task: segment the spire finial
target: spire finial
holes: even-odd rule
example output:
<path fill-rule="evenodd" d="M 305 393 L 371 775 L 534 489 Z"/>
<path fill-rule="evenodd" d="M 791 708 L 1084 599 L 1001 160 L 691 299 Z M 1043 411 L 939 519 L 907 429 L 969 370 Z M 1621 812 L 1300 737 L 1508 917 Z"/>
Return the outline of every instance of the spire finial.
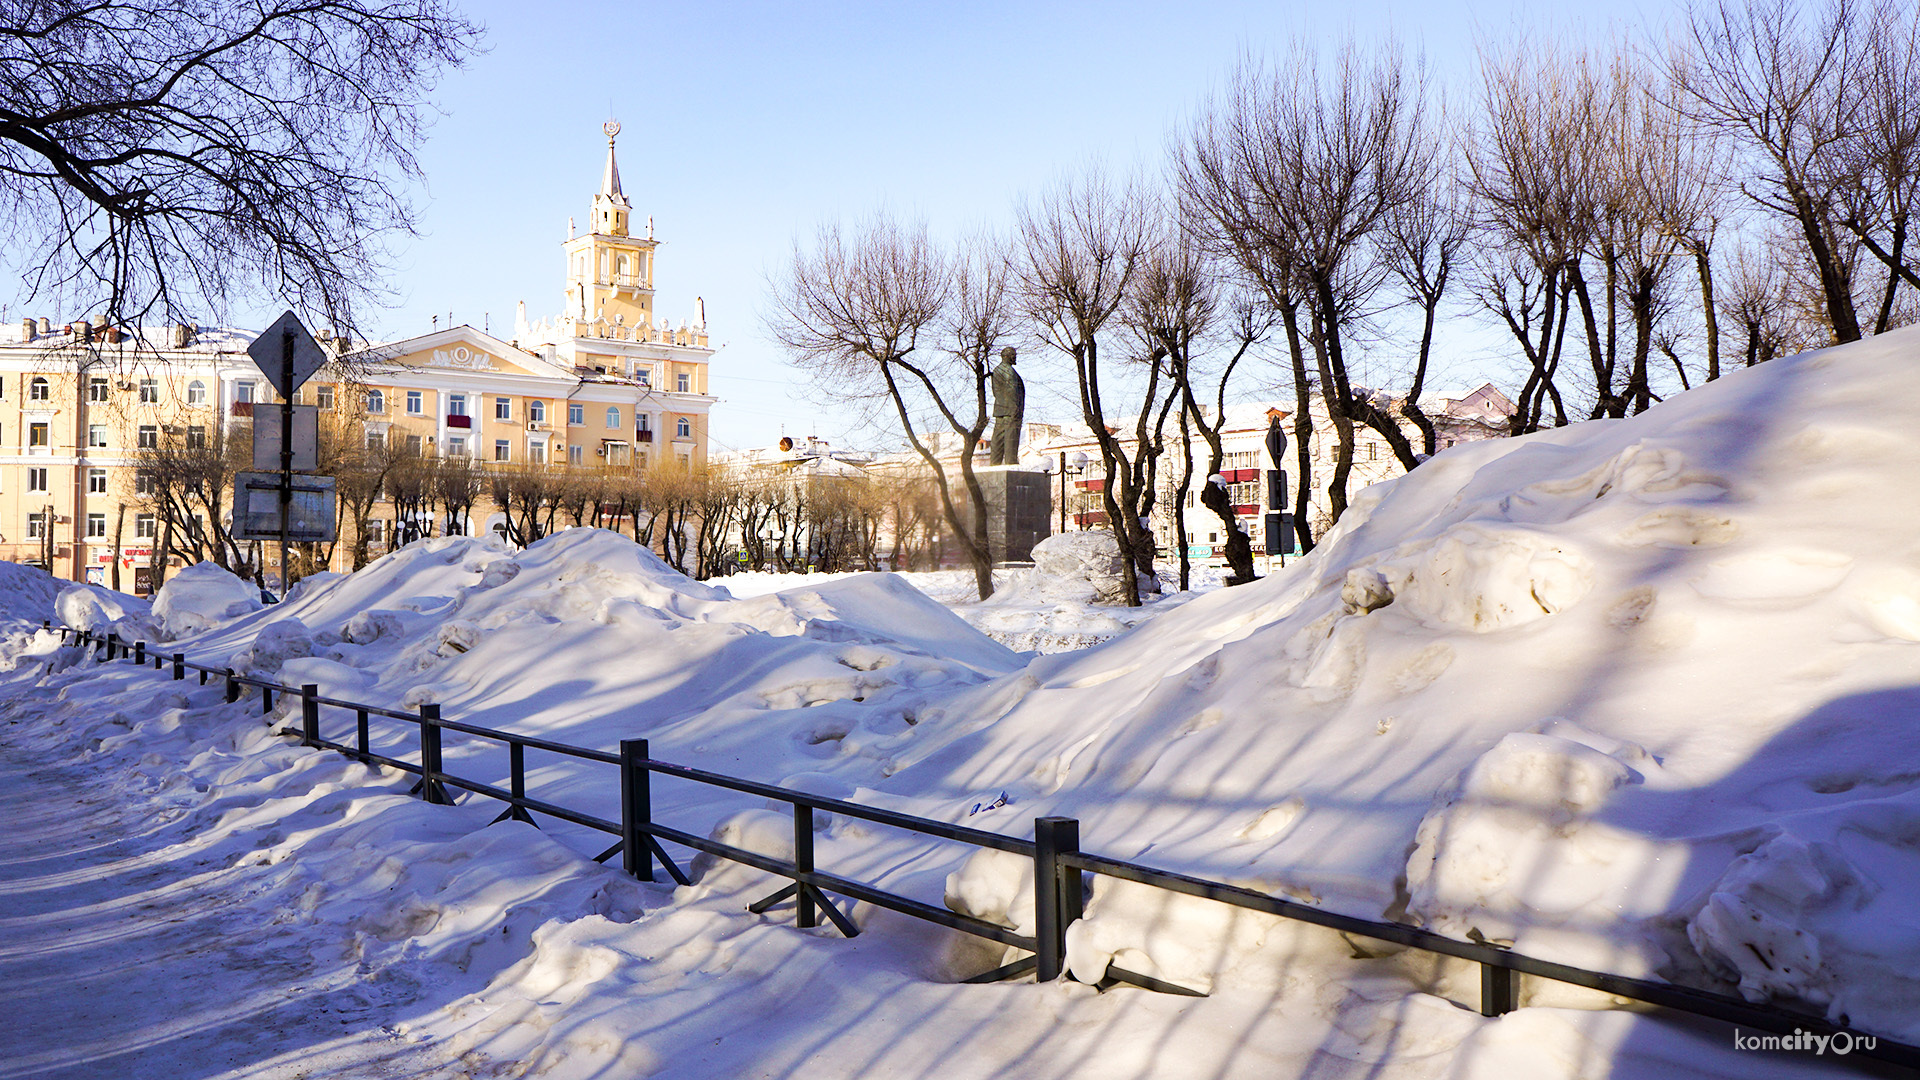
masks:
<path fill-rule="evenodd" d="M 621 124 L 615 119 L 610 119 L 603 124 L 603 132 L 608 136 L 610 148 L 621 129 Z"/>

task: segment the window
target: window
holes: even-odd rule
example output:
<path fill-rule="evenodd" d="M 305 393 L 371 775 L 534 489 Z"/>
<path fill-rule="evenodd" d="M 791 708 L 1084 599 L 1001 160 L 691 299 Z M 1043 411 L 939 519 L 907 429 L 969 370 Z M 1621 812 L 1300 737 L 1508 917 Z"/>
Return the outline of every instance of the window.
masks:
<path fill-rule="evenodd" d="M 624 442 L 608 442 L 603 444 L 606 452 L 606 459 L 608 465 L 625 467 L 631 463 L 631 446 Z"/>
<path fill-rule="evenodd" d="M 510 462 L 510 441 L 502 439 L 494 441 L 493 460 L 497 462 Z"/>
<path fill-rule="evenodd" d="M 375 545 L 384 544 L 387 538 L 386 520 L 377 518 L 367 520 L 367 537 L 370 543 Z"/>
<path fill-rule="evenodd" d="M 157 534 L 155 515 L 150 513 L 140 513 L 136 515 L 134 535 L 136 539 L 154 539 Z"/>
<path fill-rule="evenodd" d="M 187 404 L 192 405 L 205 405 L 207 398 L 207 389 L 205 383 L 199 380 L 192 380 L 187 387 Z"/>
<path fill-rule="evenodd" d="M 48 490 L 48 469 L 41 466 L 27 469 L 27 490 L 35 492 L 44 492 Z"/>
<path fill-rule="evenodd" d="M 463 394 L 450 394 L 448 400 L 448 414 L 454 416 L 467 416 L 467 397 Z"/>
<path fill-rule="evenodd" d="M 35 401 L 46 401 L 50 399 L 50 386 L 48 380 L 43 377 L 36 376 L 31 380 L 29 390 L 29 399 Z"/>
<path fill-rule="evenodd" d="M 370 431 L 366 433 L 366 449 L 371 452 L 378 452 L 384 449 L 385 443 L 385 437 L 384 432 Z"/>
<path fill-rule="evenodd" d="M 546 444 L 540 441 L 529 441 L 529 464 L 542 465 L 547 463 Z"/>
<path fill-rule="evenodd" d="M 47 524 L 46 513 L 31 513 L 28 518 L 27 536 L 31 539 L 44 539 L 47 535 Z"/>
<path fill-rule="evenodd" d="M 528 414 L 529 423 L 544 423 L 546 419 L 546 407 L 544 402 L 535 400 L 529 402 L 527 406 Z"/>
<path fill-rule="evenodd" d="M 691 393 L 691 379 L 689 373 L 681 372 L 676 375 L 676 388 L 679 393 Z"/>
<path fill-rule="evenodd" d="M 109 394 L 109 384 L 107 378 L 98 376 L 88 378 L 87 401 L 92 402 L 103 402 L 108 400 Z"/>
<path fill-rule="evenodd" d="M 581 445 L 576 444 L 567 446 L 567 454 L 569 466 L 578 466 L 582 464 L 583 452 Z"/>
<path fill-rule="evenodd" d="M 511 399 L 507 397 L 495 397 L 495 419 L 506 421 L 512 419 Z"/>
<path fill-rule="evenodd" d="M 465 436 L 449 436 L 447 442 L 447 452 L 449 456 L 465 456 L 467 452 Z"/>
<path fill-rule="evenodd" d="M 42 422 L 29 423 L 29 447 L 47 448 L 50 444 L 49 424 Z"/>
<path fill-rule="evenodd" d="M 572 425 L 584 425 L 584 405 L 580 403 L 570 403 L 568 406 L 568 423 Z"/>
<path fill-rule="evenodd" d="M 606 427 L 613 429 L 617 429 L 621 427 L 621 412 L 619 408 L 615 407 L 609 407 L 606 413 Z"/>
<path fill-rule="evenodd" d="M 252 380 L 238 380 L 234 386 L 234 401 L 242 403 L 251 403 L 255 401 L 256 382 Z"/>
<path fill-rule="evenodd" d="M 676 420 L 676 438 L 690 438 L 692 435 L 692 430 L 690 422 L 687 418 L 683 417 Z"/>
<path fill-rule="evenodd" d="M 104 512 L 88 514 L 86 524 L 86 537 L 90 539 L 97 538 L 103 538 L 107 536 L 106 514 Z"/>
<path fill-rule="evenodd" d="M 157 492 L 157 478 L 155 472 L 149 469 L 140 469 L 135 472 L 135 495 L 151 496 Z"/>
<path fill-rule="evenodd" d="M 91 448 L 102 448 L 108 445 L 105 425 L 96 425 L 88 426 L 88 440 L 87 445 Z"/>
<path fill-rule="evenodd" d="M 423 392 L 415 390 L 410 390 L 405 393 L 406 410 L 408 414 L 419 415 L 424 413 Z"/>
<path fill-rule="evenodd" d="M 144 377 L 139 382 L 139 403 L 144 404 L 157 404 L 159 400 L 158 380 L 151 377 Z"/>
<path fill-rule="evenodd" d="M 87 470 L 87 490 L 89 494 L 104 494 L 107 490 L 107 469 L 95 467 Z"/>
<path fill-rule="evenodd" d="M 651 366 L 636 365 L 634 369 L 633 374 L 639 385 L 643 388 L 651 388 Z"/>
<path fill-rule="evenodd" d="M 641 451 L 636 454 L 636 465 L 639 470 L 644 471 L 649 467 L 649 457 L 647 451 Z"/>
<path fill-rule="evenodd" d="M 366 412 L 372 414 L 380 414 L 385 412 L 385 404 L 383 392 L 379 390 L 370 390 L 365 393 Z"/>
<path fill-rule="evenodd" d="M 1367 460 L 1372 461 L 1378 460 L 1379 453 L 1379 444 L 1370 441 L 1367 445 Z"/>
<path fill-rule="evenodd" d="M 190 449 L 203 449 L 207 447 L 206 428 L 201 425 L 189 425 L 186 430 L 186 446 Z"/>
<path fill-rule="evenodd" d="M 158 425 L 139 425 L 136 434 L 136 447 L 140 449 L 156 449 L 158 444 Z"/>
<path fill-rule="evenodd" d="M 322 410 L 332 410 L 335 406 L 334 386 L 330 385 L 322 385 L 316 388 L 316 406 Z"/>
<path fill-rule="evenodd" d="M 418 456 L 423 452 L 422 436 L 415 434 L 410 434 L 405 437 L 405 448 L 407 455 Z"/>
<path fill-rule="evenodd" d="M 643 439 L 650 434 L 651 428 L 651 415 L 643 413 L 636 413 L 636 430 L 642 435 Z"/>

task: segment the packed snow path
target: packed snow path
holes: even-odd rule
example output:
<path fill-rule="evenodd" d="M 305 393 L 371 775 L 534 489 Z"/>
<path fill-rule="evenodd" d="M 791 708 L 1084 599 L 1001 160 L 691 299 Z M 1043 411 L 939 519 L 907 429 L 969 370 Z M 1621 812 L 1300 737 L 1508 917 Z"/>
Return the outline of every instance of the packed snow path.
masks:
<path fill-rule="evenodd" d="M 296 926 L 263 924 L 262 911 L 298 905 L 247 835 L 233 834 L 196 842 L 180 808 L 167 798 L 133 795 L 85 763 L 50 763 L 16 740 L 18 724 L 0 725 L 0 790 L 7 792 L 7 828 L 0 831 L 0 1012 L 6 1018 L 0 1077 L 45 1080 L 256 1077 L 270 1080 L 337 1075 L 404 1077 L 435 1074 L 446 1062 L 382 1029 L 384 1020 L 429 1004 L 423 987 L 400 981 L 365 984 L 350 956 L 301 939 Z"/>

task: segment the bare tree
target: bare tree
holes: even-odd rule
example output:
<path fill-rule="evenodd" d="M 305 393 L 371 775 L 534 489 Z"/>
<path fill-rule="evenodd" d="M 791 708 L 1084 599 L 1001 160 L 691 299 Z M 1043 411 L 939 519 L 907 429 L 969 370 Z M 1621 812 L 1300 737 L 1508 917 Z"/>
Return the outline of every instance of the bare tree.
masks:
<path fill-rule="evenodd" d="M 1859 77 L 1863 39 L 1872 32 L 1861 0 L 1822 0 L 1810 5 L 1794 0 L 1719 0 L 1690 7 L 1682 35 L 1671 51 L 1670 61 L 1681 107 L 1688 117 L 1735 140 L 1753 177 L 1740 188 L 1759 209 L 1792 223 L 1816 276 L 1834 341 L 1849 342 L 1862 336 L 1854 293 L 1854 275 L 1843 249 L 1832 158 L 1849 138 L 1863 90 Z"/>
<path fill-rule="evenodd" d="M 1019 212 L 1020 305 L 1046 342 L 1072 361 L 1082 416 L 1099 448 L 1104 472 L 1101 501 L 1124 563 L 1136 569 L 1124 594 L 1129 606 L 1139 606 L 1140 577 L 1153 575 L 1154 539 L 1148 524 L 1155 492 L 1156 443 L 1163 437 L 1166 409 L 1157 356 L 1133 357 L 1116 372 L 1102 366 L 1101 347 L 1148 252 L 1157 228 L 1156 209 L 1139 181 L 1115 184 L 1097 170 L 1057 185 Z M 1130 451 L 1109 419 L 1107 396 L 1130 376 L 1144 389 L 1129 396 L 1135 428 Z"/>
<path fill-rule="evenodd" d="M 411 230 L 411 216 L 398 184 L 419 176 L 414 156 L 430 112 L 423 99 L 443 68 L 459 64 L 475 47 L 479 31 L 438 0 L 270 0 L 242 5 L 206 0 L 113 4 L 76 0 L 6 4 L 0 26 L 0 212 L 32 295 L 58 288 L 100 297 L 98 310 L 111 324 L 187 320 L 185 312 L 239 295 L 270 295 L 345 328 L 379 279 L 382 236 Z"/>
<path fill-rule="evenodd" d="M 796 248 L 789 272 L 774 284 L 778 313 L 771 330 L 800 366 L 845 396 L 885 402 L 935 481 L 944 516 L 967 552 L 982 600 L 991 594 L 993 553 L 988 539 L 986 497 L 975 470 L 975 450 L 991 418 L 988 391 L 995 349 L 1008 335 L 1007 268 L 999 243 L 984 237 L 970 242 L 962 255 L 950 261 L 935 248 L 924 225 L 906 228 L 878 214 L 849 238 L 837 224 L 822 227 L 811 254 Z M 961 493 L 956 493 L 946 463 L 928 434 L 937 429 L 957 437 Z"/>
<path fill-rule="evenodd" d="M 1376 430 L 1408 469 L 1418 464 L 1416 453 L 1382 397 L 1356 385 L 1348 355 L 1348 329 L 1367 317 L 1384 274 L 1387 227 L 1395 213 L 1415 200 L 1435 169 L 1435 141 L 1426 134 L 1424 79 L 1409 75 L 1397 49 L 1388 44 L 1369 53 L 1348 41 L 1326 65 L 1312 49 L 1299 46 L 1283 65 L 1244 63 L 1196 129 L 1180 170 L 1183 195 L 1207 220 L 1216 245 L 1237 260 L 1278 308 L 1294 357 L 1296 393 L 1310 380 L 1316 384 L 1338 440 L 1326 491 L 1331 522 L 1345 513 L 1357 423 Z M 1304 449 L 1311 432 L 1306 395 L 1301 393 L 1297 438 Z M 1313 377 L 1306 370 L 1303 341 L 1313 351 Z M 1304 499 L 1295 520 L 1305 522 Z"/>

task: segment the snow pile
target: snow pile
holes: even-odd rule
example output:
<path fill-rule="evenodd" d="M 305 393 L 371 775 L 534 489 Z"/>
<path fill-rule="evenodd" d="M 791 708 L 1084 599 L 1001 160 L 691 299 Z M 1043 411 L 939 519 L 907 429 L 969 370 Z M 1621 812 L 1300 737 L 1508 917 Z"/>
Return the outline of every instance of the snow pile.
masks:
<path fill-rule="evenodd" d="M 36 626 L 55 617 L 55 600 L 66 583 L 35 567 L 9 562 L 0 562 L 0 618 L 16 620 Z"/>
<path fill-rule="evenodd" d="M 1005 573 L 990 599 L 956 608 L 967 620 L 998 641 L 1019 651 L 1053 653 L 1084 649 L 1103 642 L 1156 615 L 1162 614 L 1190 597 L 1162 593 L 1157 578 L 1142 578 L 1142 607 L 1123 607 L 1124 567 L 1111 531 L 1096 530 L 1057 534 L 1044 539 L 1033 548 L 1033 567 Z"/>
<path fill-rule="evenodd" d="M 53 616 L 66 626 L 100 635 L 115 634 L 127 641 L 157 638 L 158 631 L 151 617 L 151 604 L 146 600 L 99 586 L 81 583 L 65 584 L 54 599 Z"/>
<path fill-rule="evenodd" d="M 1635 418 L 1453 448 L 1404 479 L 1367 489 L 1319 551 L 1281 576 L 1197 599 L 1098 649 L 1034 660 L 1016 691 L 1003 681 L 964 692 L 949 708 L 981 721 L 915 742 L 888 787 L 1008 788 L 1027 812 L 1079 816 L 1086 848 L 1227 880 L 1249 880 L 1357 915 L 1402 918 L 1576 964 L 1772 999 L 1891 1035 L 1920 1038 L 1920 870 L 1910 842 L 1920 822 L 1920 452 L 1920 332 L 1911 330 L 1742 371 Z M 1205 982 L 1245 963 L 1253 947 L 1228 936 L 1157 931 L 1171 914 L 1128 895 L 1133 887 L 1095 878 L 1087 923 L 1074 934 L 1073 968 L 1094 973 L 1108 963 Z"/>
<path fill-rule="evenodd" d="M 263 607 L 258 588 L 212 562 L 200 562 L 171 572 L 152 601 L 152 614 L 166 638 L 171 639 L 201 632 L 228 620 L 259 610 Z"/>

